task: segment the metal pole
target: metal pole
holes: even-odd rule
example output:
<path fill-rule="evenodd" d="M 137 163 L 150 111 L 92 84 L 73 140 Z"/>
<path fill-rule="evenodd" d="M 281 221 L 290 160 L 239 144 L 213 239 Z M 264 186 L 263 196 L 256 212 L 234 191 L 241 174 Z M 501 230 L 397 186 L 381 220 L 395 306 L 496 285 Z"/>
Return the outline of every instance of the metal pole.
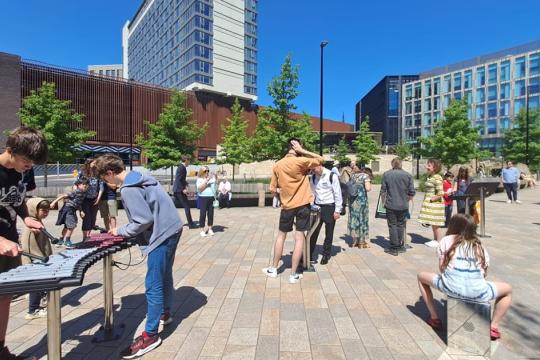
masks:
<path fill-rule="evenodd" d="M 112 262 L 112 254 L 109 254 L 104 257 L 103 262 L 103 282 L 104 292 L 103 290 L 104 298 L 104 317 L 103 330 L 105 334 L 111 334 L 113 327 L 113 285 Z"/>
<path fill-rule="evenodd" d="M 47 298 L 47 336 L 48 358 L 50 360 L 61 360 L 61 297 L 60 290 L 48 291 Z"/>
<path fill-rule="evenodd" d="M 129 130 L 130 144 L 129 161 L 130 171 L 133 170 L 133 113 L 132 92 L 132 85 L 130 80 L 128 80 L 129 106 Z"/>
<path fill-rule="evenodd" d="M 324 155 L 323 154 L 323 51 L 324 47 L 329 43 L 326 41 L 322 41 L 320 44 L 320 123 L 319 140 L 320 144 L 319 149 L 320 156 Z"/>
<path fill-rule="evenodd" d="M 529 165 L 529 86 L 527 86 L 526 89 L 526 136 L 525 140 L 526 150 L 525 148 L 526 157 L 525 161 L 527 166 Z"/>
<path fill-rule="evenodd" d="M 486 237 L 485 228 L 485 200 L 484 187 L 480 187 L 480 197 L 481 217 L 480 222 L 481 228 L 481 232 L 480 236 L 482 237 Z"/>

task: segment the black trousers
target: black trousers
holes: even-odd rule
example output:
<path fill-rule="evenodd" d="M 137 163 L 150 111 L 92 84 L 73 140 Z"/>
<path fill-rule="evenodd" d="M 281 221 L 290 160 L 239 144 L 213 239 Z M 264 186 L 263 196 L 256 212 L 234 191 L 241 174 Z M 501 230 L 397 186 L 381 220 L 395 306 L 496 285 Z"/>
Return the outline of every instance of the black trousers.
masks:
<path fill-rule="evenodd" d="M 208 224 L 206 224 L 210 227 L 213 226 L 214 212 L 213 201 L 216 199 L 212 196 L 213 197 L 204 196 L 200 196 L 199 199 L 200 210 L 199 227 L 203 228 L 205 225 L 206 217 L 208 214 Z"/>
<path fill-rule="evenodd" d="M 29 293 L 29 304 L 28 313 L 33 313 L 40 308 L 40 304 L 41 300 L 45 295 L 46 297 L 46 292 L 31 292 L 33 293 Z"/>
<path fill-rule="evenodd" d="M 222 194 L 224 193 L 219 193 L 218 198 L 220 204 L 220 208 L 221 208 L 225 207 L 230 208 L 231 204 L 231 199 L 230 201 L 231 196 L 230 193 Z"/>
<path fill-rule="evenodd" d="M 335 226 L 336 221 L 334 218 L 335 204 L 330 204 L 328 205 L 317 205 L 321 207 L 321 220 L 311 236 L 310 241 L 311 257 L 314 258 L 314 252 L 317 241 L 321 228 L 324 223 L 325 226 L 325 237 L 323 245 L 323 256 L 331 256 L 331 251 L 333 239 L 333 234 Z"/>
<path fill-rule="evenodd" d="M 94 205 L 96 199 L 88 199 L 84 198 L 81 208 L 84 213 L 84 217 L 82 220 L 82 231 L 88 231 L 92 230 L 96 223 L 97 214 L 99 207 L 98 205 Z"/>
<path fill-rule="evenodd" d="M 512 201 L 516 201 L 517 199 L 517 194 L 518 184 L 517 182 L 515 183 L 503 183 L 508 199 Z"/>
<path fill-rule="evenodd" d="M 175 192 L 174 195 L 175 198 L 180 204 L 184 209 L 186 216 L 186 220 L 188 225 L 193 225 L 193 222 L 190 210 L 189 202 L 186 194 L 182 192 Z"/>
<path fill-rule="evenodd" d="M 391 248 L 396 248 L 404 246 L 404 234 L 406 222 L 406 216 L 407 210 L 396 210 L 386 209 L 386 215 L 388 227 L 389 227 L 390 245 Z"/>

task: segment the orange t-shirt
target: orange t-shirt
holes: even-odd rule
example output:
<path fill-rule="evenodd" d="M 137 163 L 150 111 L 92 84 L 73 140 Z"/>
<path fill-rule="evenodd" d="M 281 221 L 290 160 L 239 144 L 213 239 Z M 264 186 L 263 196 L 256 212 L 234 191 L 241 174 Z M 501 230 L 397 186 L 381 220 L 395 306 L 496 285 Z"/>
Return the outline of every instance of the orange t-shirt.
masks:
<path fill-rule="evenodd" d="M 280 197 L 283 209 L 293 209 L 311 203 L 313 199 L 313 195 L 310 188 L 309 179 L 307 175 L 310 169 L 317 167 L 321 162 L 319 158 L 315 158 L 299 157 L 288 153 L 284 158 L 276 162 L 273 168 L 273 172 L 270 187 L 271 192 L 276 192 L 277 188 L 281 188 Z"/>

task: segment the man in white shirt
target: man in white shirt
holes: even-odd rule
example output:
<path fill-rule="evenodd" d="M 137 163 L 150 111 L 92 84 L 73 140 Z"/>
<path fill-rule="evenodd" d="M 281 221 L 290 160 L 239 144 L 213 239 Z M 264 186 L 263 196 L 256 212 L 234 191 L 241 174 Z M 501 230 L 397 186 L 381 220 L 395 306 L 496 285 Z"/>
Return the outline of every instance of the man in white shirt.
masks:
<path fill-rule="evenodd" d="M 339 219 L 342 208 L 342 198 L 339 177 L 329 170 L 320 165 L 312 170 L 314 173 L 310 182 L 311 188 L 315 198 L 315 204 L 321 208 L 321 220 L 312 235 L 310 239 L 311 256 L 313 260 L 316 259 L 314 255 L 315 246 L 323 223 L 325 226 L 325 237 L 321 262 L 322 265 L 327 264 L 330 258 L 333 239 L 333 234 L 336 220 Z"/>
<path fill-rule="evenodd" d="M 225 207 L 230 208 L 231 200 L 232 196 L 231 189 L 231 184 L 228 180 L 227 178 L 223 178 L 220 182 L 219 184 L 218 191 L 218 198 L 220 206 L 219 205 L 220 209 L 221 209 Z"/>

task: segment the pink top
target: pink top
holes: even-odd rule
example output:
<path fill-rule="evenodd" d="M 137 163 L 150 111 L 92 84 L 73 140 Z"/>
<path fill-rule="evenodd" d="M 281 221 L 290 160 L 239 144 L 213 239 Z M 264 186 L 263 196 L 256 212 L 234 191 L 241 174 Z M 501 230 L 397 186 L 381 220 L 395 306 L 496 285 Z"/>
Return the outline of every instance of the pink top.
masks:
<path fill-rule="evenodd" d="M 463 260 L 469 259 L 471 260 L 475 259 L 475 267 L 480 269 L 483 275 L 485 273 L 485 269 L 481 265 L 480 261 L 476 258 L 476 254 L 472 254 L 471 250 L 467 249 L 467 245 L 464 244 L 455 249 L 453 257 L 450 261 L 446 270 L 450 270 L 454 269 L 456 259 Z M 455 239 L 455 235 L 449 235 L 444 237 L 440 240 L 439 245 L 437 249 L 437 253 L 441 264 L 444 259 L 444 256 L 453 244 Z M 489 265 L 490 258 L 487 251 L 484 247 L 485 265 L 486 269 Z"/>

